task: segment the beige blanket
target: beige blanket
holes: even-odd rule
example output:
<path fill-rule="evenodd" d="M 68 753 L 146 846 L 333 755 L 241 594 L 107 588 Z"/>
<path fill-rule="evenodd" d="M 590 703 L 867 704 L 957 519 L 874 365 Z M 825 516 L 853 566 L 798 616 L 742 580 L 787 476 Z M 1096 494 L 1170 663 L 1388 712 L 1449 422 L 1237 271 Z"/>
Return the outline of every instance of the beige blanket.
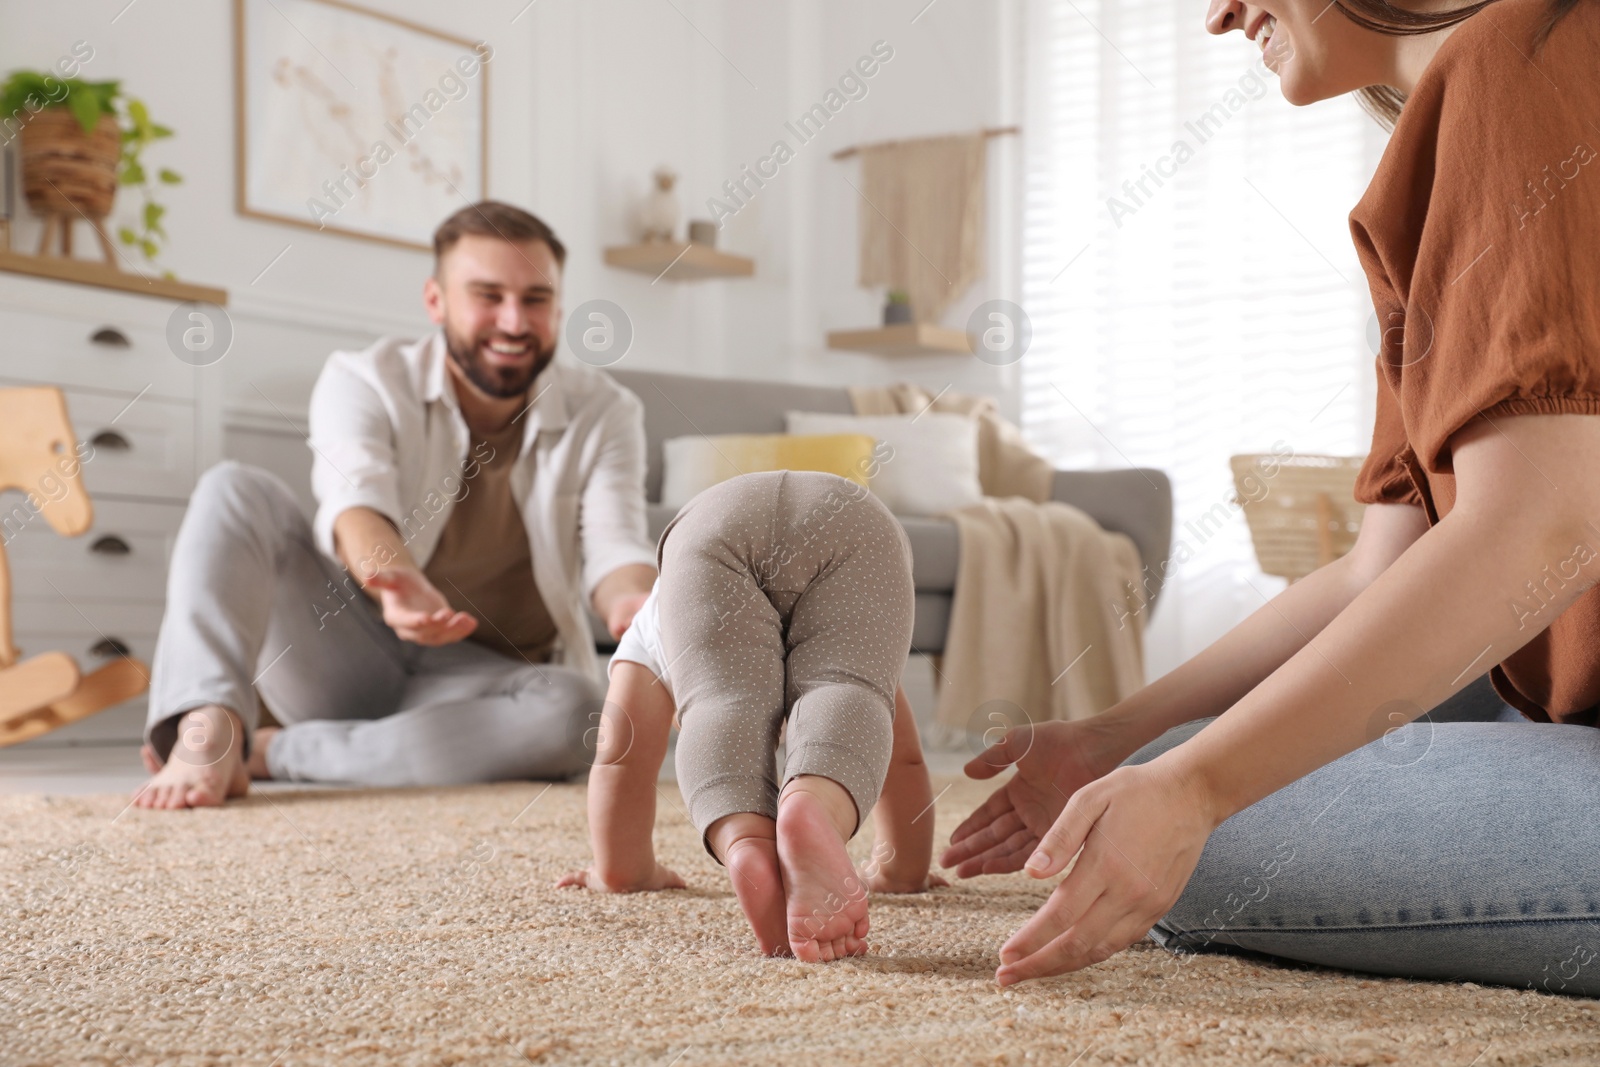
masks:
<path fill-rule="evenodd" d="M 857 414 L 918 412 L 933 402 L 933 410 L 968 412 L 980 420 L 980 480 L 987 500 L 950 514 L 957 525 L 960 555 L 950 625 L 938 677 L 935 742 L 958 742 L 1006 723 L 1084 718 L 1110 706 L 1144 685 L 1139 552 L 1130 537 L 1106 531 L 1080 509 L 1048 499 L 1051 467 L 1025 446 L 1016 428 L 999 416 L 992 399 L 945 393 L 936 401 L 919 386 L 901 384 L 850 389 Z"/>

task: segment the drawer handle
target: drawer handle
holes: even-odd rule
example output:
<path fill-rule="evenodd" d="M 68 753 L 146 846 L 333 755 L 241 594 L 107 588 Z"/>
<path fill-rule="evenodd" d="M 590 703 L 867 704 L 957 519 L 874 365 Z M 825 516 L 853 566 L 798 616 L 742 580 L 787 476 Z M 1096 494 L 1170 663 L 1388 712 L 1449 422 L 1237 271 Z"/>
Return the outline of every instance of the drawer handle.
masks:
<path fill-rule="evenodd" d="M 90 338 L 92 343 L 108 347 L 126 348 L 131 346 L 131 342 L 125 333 L 114 327 L 106 326 L 95 331 Z"/>
<path fill-rule="evenodd" d="M 88 654 L 97 658 L 126 657 L 130 656 L 131 650 L 129 646 L 119 638 L 113 637 L 105 637 L 89 648 Z"/>
<path fill-rule="evenodd" d="M 90 550 L 97 554 L 115 556 L 124 556 L 131 553 L 131 546 L 118 535 L 108 534 L 97 539 L 90 545 Z"/>
<path fill-rule="evenodd" d="M 103 448 L 115 451 L 125 451 L 130 450 L 132 446 L 128 439 L 119 432 L 112 430 L 102 430 L 93 435 L 89 442 L 96 448 Z"/>

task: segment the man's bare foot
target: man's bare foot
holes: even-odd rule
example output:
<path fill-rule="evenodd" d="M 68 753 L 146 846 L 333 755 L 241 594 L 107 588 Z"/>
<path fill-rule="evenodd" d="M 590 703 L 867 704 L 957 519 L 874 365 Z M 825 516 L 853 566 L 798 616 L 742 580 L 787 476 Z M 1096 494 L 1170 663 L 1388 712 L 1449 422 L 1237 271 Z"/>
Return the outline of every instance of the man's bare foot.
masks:
<path fill-rule="evenodd" d="M 856 822 L 855 806 L 847 791 L 829 779 L 807 775 L 790 780 L 780 798 L 777 822 L 777 849 L 785 892 L 788 940 L 795 957 L 806 962 L 828 961 L 867 952 L 865 938 L 869 930 L 867 889 L 855 871 L 844 845 Z"/>
<path fill-rule="evenodd" d="M 272 778 L 267 762 L 267 753 L 276 736 L 282 731 L 280 727 L 259 727 L 252 738 L 252 750 L 244 766 L 251 780 L 268 780 Z"/>
<path fill-rule="evenodd" d="M 246 795 L 250 781 L 242 759 L 243 726 L 236 714 L 223 707 L 213 705 L 185 712 L 178 725 L 178 737 L 164 766 L 147 745 L 140 752 L 146 766 L 155 775 L 134 796 L 132 803 L 143 808 L 164 809 L 221 805 L 225 799 Z"/>
<path fill-rule="evenodd" d="M 732 886 L 763 953 L 768 956 L 788 956 L 790 951 L 786 928 L 784 888 L 779 868 L 775 823 L 771 819 L 752 813 L 737 813 L 719 819 L 708 828 L 707 837 L 728 871 Z"/>

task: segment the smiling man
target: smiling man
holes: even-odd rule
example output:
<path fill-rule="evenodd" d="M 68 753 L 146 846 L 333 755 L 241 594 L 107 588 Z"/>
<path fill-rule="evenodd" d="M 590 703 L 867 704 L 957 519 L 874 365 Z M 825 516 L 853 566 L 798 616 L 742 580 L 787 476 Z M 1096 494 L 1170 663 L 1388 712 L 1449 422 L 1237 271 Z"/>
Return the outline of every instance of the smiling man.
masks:
<path fill-rule="evenodd" d="M 313 390 L 310 413 L 316 516 L 308 523 L 286 485 L 265 471 L 225 462 L 201 477 L 174 546 L 167 609 L 156 651 L 144 758 L 154 776 L 134 798 L 141 806 L 167 809 L 216 804 L 246 792 L 251 777 L 393 785 L 432 785 L 514 778 L 563 778 L 584 769 L 602 698 L 585 603 L 619 636 L 649 592 L 655 573 L 644 513 L 644 439 L 640 401 L 598 370 L 555 358 L 561 323 L 562 244 L 542 221 L 511 205 L 483 201 L 448 218 L 434 234 L 435 270 L 424 286 L 424 303 L 437 329 L 418 341 L 383 339 L 363 351 L 334 353 Z M 262 700 L 284 726 L 257 729 Z"/>

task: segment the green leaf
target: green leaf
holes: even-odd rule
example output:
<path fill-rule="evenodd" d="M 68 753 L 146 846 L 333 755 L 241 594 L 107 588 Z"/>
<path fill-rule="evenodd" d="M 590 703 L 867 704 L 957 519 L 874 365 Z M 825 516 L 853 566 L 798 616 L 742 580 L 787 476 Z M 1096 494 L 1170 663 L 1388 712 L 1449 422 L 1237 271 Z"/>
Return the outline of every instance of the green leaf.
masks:
<path fill-rule="evenodd" d="M 98 96 L 91 92 L 78 91 L 69 93 L 67 100 L 68 107 L 86 134 L 92 133 L 102 114 L 101 104 Z"/>
<path fill-rule="evenodd" d="M 115 113 L 115 104 L 118 97 L 120 83 L 116 81 L 96 83 L 88 83 L 87 88 L 96 94 L 100 101 L 103 110 L 108 113 Z"/>
<path fill-rule="evenodd" d="M 147 259 L 154 259 L 159 251 L 159 247 L 155 241 L 145 238 L 140 241 L 140 249 Z"/>
<path fill-rule="evenodd" d="M 160 221 L 165 212 L 165 207 L 153 202 L 146 202 L 144 206 L 143 215 L 144 228 L 148 231 L 160 232 Z"/>
<path fill-rule="evenodd" d="M 161 168 L 158 173 L 159 180 L 163 183 L 168 184 L 178 184 L 182 182 L 182 176 L 176 172 L 168 168 Z"/>
<path fill-rule="evenodd" d="M 127 102 L 127 112 L 134 125 L 142 130 L 150 125 L 149 115 L 146 107 L 142 101 L 130 97 Z"/>
<path fill-rule="evenodd" d="M 149 136 L 152 140 L 165 138 L 173 136 L 174 131 L 167 127 L 159 125 L 151 125 L 149 128 Z"/>
<path fill-rule="evenodd" d="M 120 180 L 122 185 L 143 185 L 147 179 L 144 169 L 137 159 L 127 158 L 124 162 L 122 174 Z"/>
<path fill-rule="evenodd" d="M 118 230 L 119 239 L 125 244 L 132 245 L 137 243 L 139 239 L 133 230 L 127 227 L 123 227 Z"/>

